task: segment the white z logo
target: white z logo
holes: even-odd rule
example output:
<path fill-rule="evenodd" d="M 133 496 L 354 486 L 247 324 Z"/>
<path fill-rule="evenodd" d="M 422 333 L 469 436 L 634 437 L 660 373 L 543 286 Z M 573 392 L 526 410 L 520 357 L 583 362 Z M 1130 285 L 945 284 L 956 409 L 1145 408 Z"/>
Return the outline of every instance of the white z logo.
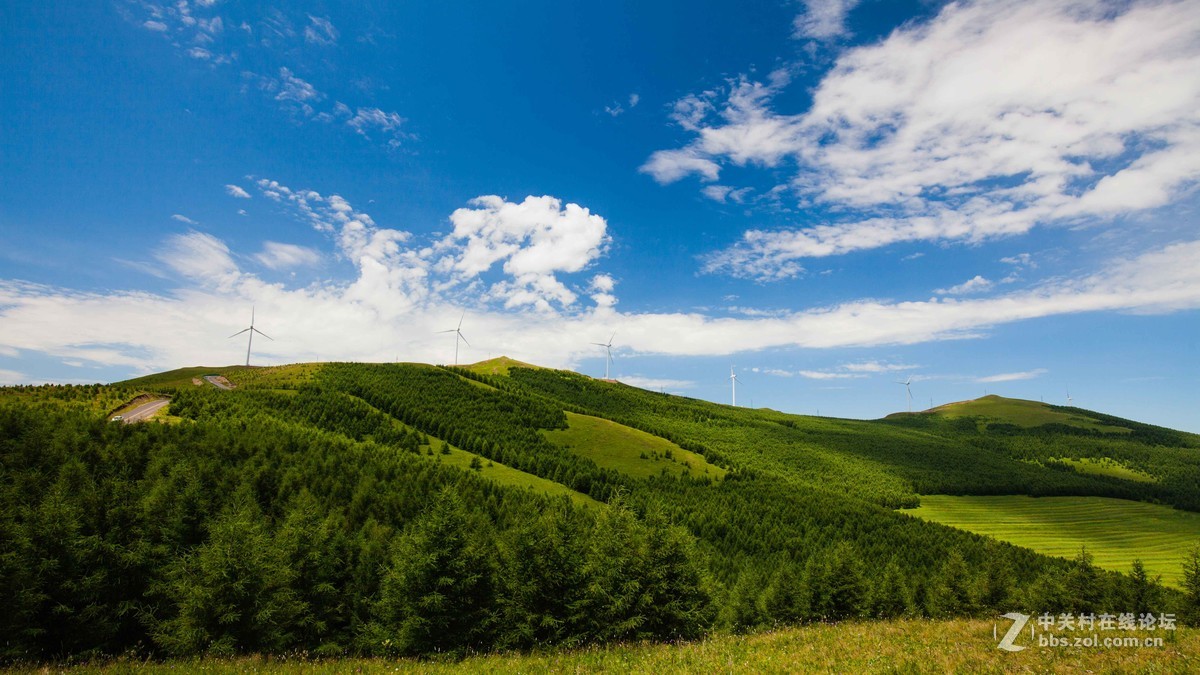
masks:
<path fill-rule="evenodd" d="M 1030 616 L 1018 613 L 1007 613 L 1001 616 L 1015 622 L 998 644 L 998 648 L 1012 652 L 1017 652 L 1025 649 L 1026 647 L 1013 644 L 1014 640 L 1020 633 L 1030 618 Z M 994 637 L 995 635 L 995 626 L 994 628 Z"/>

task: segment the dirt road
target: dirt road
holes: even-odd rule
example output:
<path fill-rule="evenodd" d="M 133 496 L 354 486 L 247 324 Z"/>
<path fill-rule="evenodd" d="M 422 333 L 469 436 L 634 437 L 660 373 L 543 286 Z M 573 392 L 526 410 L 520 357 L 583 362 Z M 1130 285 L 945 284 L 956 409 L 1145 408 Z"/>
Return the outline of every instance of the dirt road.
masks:
<path fill-rule="evenodd" d="M 121 421 L 126 424 L 143 421 L 148 419 L 168 404 L 170 400 L 166 398 L 157 398 L 152 400 L 142 403 L 127 411 L 121 413 Z"/>

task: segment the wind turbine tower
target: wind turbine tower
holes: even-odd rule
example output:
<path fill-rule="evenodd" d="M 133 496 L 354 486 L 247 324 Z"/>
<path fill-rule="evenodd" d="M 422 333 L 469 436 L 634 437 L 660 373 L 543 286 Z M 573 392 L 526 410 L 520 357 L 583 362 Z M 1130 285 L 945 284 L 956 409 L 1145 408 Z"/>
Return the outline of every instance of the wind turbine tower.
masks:
<path fill-rule="evenodd" d="M 912 412 L 912 405 L 911 382 L 911 375 L 904 381 L 896 381 L 896 383 L 904 385 L 906 388 L 907 399 L 908 405 L 908 412 Z"/>
<path fill-rule="evenodd" d="M 590 343 L 594 345 L 604 347 L 606 350 L 607 356 L 605 372 L 605 378 L 606 380 L 610 379 L 610 372 L 609 368 L 613 361 L 611 353 L 611 349 L 613 345 L 613 340 L 615 337 L 615 332 L 614 332 L 607 343 Z"/>
<path fill-rule="evenodd" d="M 1066 391 L 1066 397 L 1067 405 L 1069 406 L 1071 405 L 1073 400 L 1069 392 L 1069 388 Z"/>
<path fill-rule="evenodd" d="M 248 333 L 248 342 L 246 360 L 246 366 L 250 366 L 250 359 L 253 335 L 257 333 L 263 337 L 273 341 L 273 338 L 271 338 L 257 329 L 254 325 L 255 310 L 252 305 L 252 319 L 249 327 L 238 332 L 230 336 L 226 339 L 230 339 L 244 333 Z"/>
<path fill-rule="evenodd" d="M 461 327 L 464 319 L 465 319 L 465 310 L 464 310 L 457 328 L 440 331 L 438 333 L 443 333 L 452 332 L 456 334 L 455 347 L 454 365 L 457 366 L 459 347 L 459 342 L 460 340 L 470 346 L 468 341 L 466 340 L 461 331 Z"/>
<path fill-rule="evenodd" d="M 736 385 L 738 380 L 733 366 L 731 366 L 730 374 L 730 378 L 732 391 L 732 405 L 736 407 Z"/>

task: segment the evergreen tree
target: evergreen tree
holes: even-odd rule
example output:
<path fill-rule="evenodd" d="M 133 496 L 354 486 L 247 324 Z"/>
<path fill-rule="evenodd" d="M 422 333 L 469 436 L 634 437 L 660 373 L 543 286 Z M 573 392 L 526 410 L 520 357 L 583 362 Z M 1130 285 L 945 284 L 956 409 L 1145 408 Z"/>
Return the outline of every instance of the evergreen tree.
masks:
<path fill-rule="evenodd" d="M 790 625 L 799 624 L 809 616 L 808 596 L 802 572 L 792 561 L 784 561 L 779 564 L 776 572 L 763 596 L 763 608 L 766 615 L 772 622 Z"/>
<path fill-rule="evenodd" d="M 952 549 L 943 564 L 939 574 L 931 585 L 929 594 L 931 605 L 928 609 L 932 615 L 949 617 L 968 616 L 978 612 L 977 584 L 962 555 L 957 549 Z"/>
<path fill-rule="evenodd" d="M 829 552 L 824 577 L 824 616 L 830 620 L 836 621 L 860 616 L 864 608 L 866 596 L 861 560 L 852 544 L 846 541 L 841 541 Z"/>
<path fill-rule="evenodd" d="M 1141 614 L 1161 611 L 1161 602 L 1162 588 L 1159 584 L 1161 576 L 1150 577 L 1142 561 L 1138 559 L 1133 562 L 1126 587 L 1126 604 L 1122 607 L 1122 611 L 1131 611 L 1140 616 Z"/>
<path fill-rule="evenodd" d="M 1106 594 L 1101 572 L 1095 567 L 1093 555 L 1083 546 L 1073 560 L 1063 581 L 1063 585 L 1069 602 L 1068 610 L 1078 613 L 1102 612 L 1106 611 L 1104 604 Z"/>
<path fill-rule="evenodd" d="M 888 564 L 883 573 L 872 586 L 868 595 L 867 614 L 873 618 L 896 618 L 911 613 L 912 609 L 912 601 L 905 577 L 895 560 L 891 560 Z"/>
<path fill-rule="evenodd" d="M 253 498 L 243 491 L 210 526 L 208 541 L 195 552 L 178 561 L 168 572 L 168 594 L 176 613 L 161 625 L 155 639 L 169 651 L 176 654 L 210 653 L 229 654 L 242 652 L 279 651 L 293 643 L 299 620 L 308 610 L 292 588 L 295 576 L 282 549 L 276 546 L 265 525 L 265 520 Z"/>
<path fill-rule="evenodd" d="M 1200 543 L 1196 543 L 1186 554 L 1183 564 L 1183 596 L 1179 613 L 1181 620 L 1192 626 L 1200 626 Z"/>
<path fill-rule="evenodd" d="M 479 532 L 482 526 L 478 519 L 473 523 L 467 515 L 460 499 L 452 489 L 446 488 L 441 491 L 429 510 L 398 540 L 390 567 L 384 573 L 380 598 L 376 608 L 377 624 L 372 632 L 386 648 L 406 654 L 453 653 L 484 649 L 489 645 L 493 604 L 493 573 L 490 553 L 483 542 L 468 536 L 468 532 Z"/>

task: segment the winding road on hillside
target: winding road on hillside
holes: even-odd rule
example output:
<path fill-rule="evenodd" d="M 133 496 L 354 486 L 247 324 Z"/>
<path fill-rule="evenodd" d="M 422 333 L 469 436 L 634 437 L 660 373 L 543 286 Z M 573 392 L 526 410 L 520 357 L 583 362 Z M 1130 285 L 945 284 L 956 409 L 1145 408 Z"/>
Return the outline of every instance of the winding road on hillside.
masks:
<path fill-rule="evenodd" d="M 204 376 L 204 380 L 216 387 L 223 390 L 229 390 L 233 389 L 233 385 L 226 379 L 222 376 L 218 375 L 210 375 Z"/>
<path fill-rule="evenodd" d="M 146 421 L 170 402 L 169 398 L 157 398 L 141 404 L 128 411 L 121 414 L 121 421 L 126 424 L 137 422 Z"/>

